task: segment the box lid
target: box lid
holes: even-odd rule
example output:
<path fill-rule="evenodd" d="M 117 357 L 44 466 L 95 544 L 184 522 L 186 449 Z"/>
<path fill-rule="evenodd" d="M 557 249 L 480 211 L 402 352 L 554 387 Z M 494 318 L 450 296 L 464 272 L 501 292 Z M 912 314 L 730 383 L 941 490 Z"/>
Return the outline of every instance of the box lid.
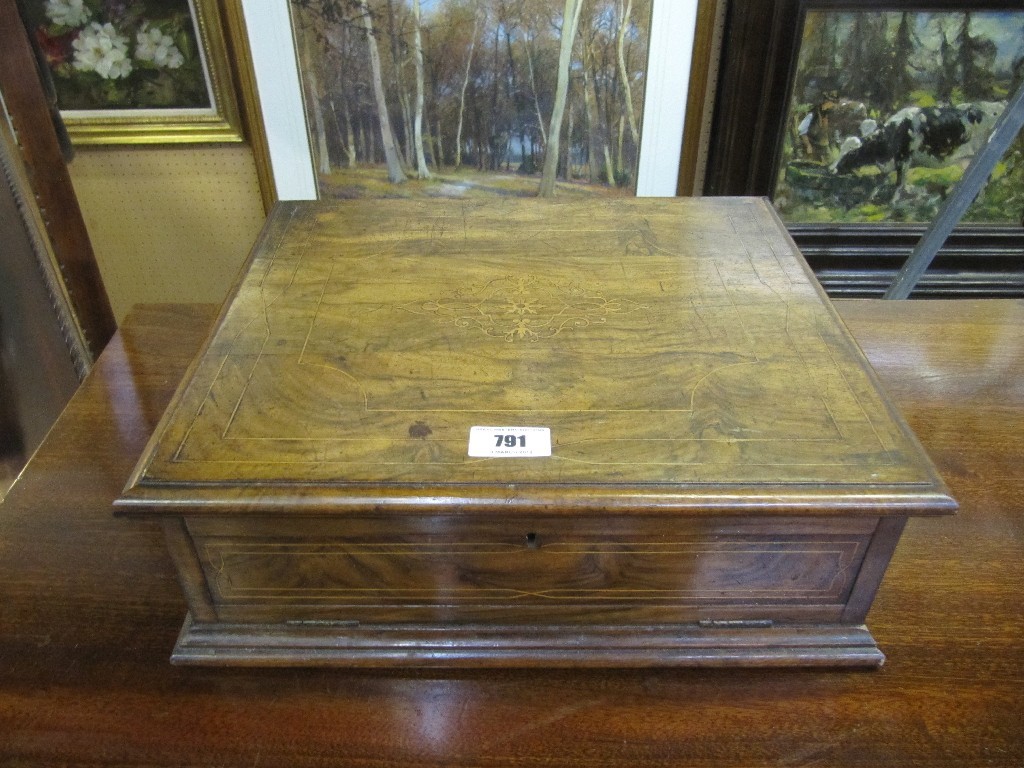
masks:
<path fill-rule="evenodd" d="M 118 505 L 147 512 L 295 510 L 317 513 L 446 510 L 478 513 L 517 507 L 562 512 L 602 509 L 780 511 L 855 508 L 871 512 L 945 512 L 955 507 L 928 459 L 878 386 L 872 372 L 768 203 L 758 199 L 679 199 L 366 201 L 281 203 L 274 209 L 234 294 L 159 425 Z M 552 438 L 550 457 L 471 457 L 466 447 L 472 426 L 548 427 Z"/>

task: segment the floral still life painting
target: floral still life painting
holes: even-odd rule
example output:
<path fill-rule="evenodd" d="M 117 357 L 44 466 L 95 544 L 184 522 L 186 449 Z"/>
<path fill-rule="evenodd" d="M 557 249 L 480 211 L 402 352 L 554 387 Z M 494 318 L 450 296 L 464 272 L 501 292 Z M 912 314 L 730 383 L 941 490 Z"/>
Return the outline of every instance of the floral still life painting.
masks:
<path fill-rule="evenodd" d="M 195 11 L 190 0 L 37 0 L 26 4 L 28 19 L 51 73 L 61 111 L 161 110 L 210 109 L 213 103 L 197 28 Z"/>
<path fill-rule="evenodd" d="M 786 222 L 845 223 L 925 222 L 933 220 L 1024 78 L 1024 11 L 892 12 L 830 11 L 807 12 L 791 93 L 773 199 Z M 1018 137 L 995 169 L 986 187 L 963 219 L 967 222 L 1020 225 L 1024 214 L 1024 137 Z"/>

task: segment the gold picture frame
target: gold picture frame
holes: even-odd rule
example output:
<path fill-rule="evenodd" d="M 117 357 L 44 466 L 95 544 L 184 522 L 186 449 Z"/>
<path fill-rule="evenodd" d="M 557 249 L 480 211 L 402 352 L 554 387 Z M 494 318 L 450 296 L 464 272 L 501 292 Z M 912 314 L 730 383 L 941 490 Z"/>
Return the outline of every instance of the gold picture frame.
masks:
<path fill-rule="evenodd" d="M 62 103 L 60 81 L 75 76 L 80 67 L 68 57 L 68 36 L 80 35 L 88 28 L 98 29 L 108 20 L 102 17 L 67 16 L 56 19 L 44 16 L 43 0 L 26 1 L 26 22 L 39 43 L 41 56 L 56 87 L 58 108 L 72 142 L 76 145 L 127 145 L 241 142 L 244 136 L 230 64 L 227 39 L 217 0 L 183 0 L 181 11 L 187 10 L 191 23 L 189 38 L 176 37 L 175 41 L 195 43 L 197 57 L 193 69 L 196 80 L 190 86 L 205 90 L 204 106 L 171 107 L 127 106 L 120 104 L 87 109 L 70 109 Z M 146 22 L 141 27 L 137 24 L 130 32 L 118 32 L 129 47 L 137 45 L 132 35 L 159 25 Z M 141 11 L 156 7 L 144 0 L 129 0 L 126 6 L 137 11 L 135 18 L 142 18 Z"/>

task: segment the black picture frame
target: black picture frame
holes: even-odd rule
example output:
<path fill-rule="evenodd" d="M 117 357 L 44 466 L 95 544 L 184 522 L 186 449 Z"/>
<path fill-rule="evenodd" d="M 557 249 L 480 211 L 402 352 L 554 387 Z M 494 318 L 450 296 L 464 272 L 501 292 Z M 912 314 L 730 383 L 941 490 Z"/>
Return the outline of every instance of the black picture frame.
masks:
<path fill-rule="evenodd" d="M 748 195 L 771 196 L 781 155 L 790 91 L 796 70 L 801 35 L 807 10 L 949 11 L 1020 10 L 1020 0 L 932 0 L 928 2 L 902 2 L 870 0 L 729 0 L 719 71 L 719 78 L 703 192 L 709 195 Z M 862 297 L 881 296 L 926 229 L 926 225 L 877 223 L 873 224 L 789 224 L 788 229 L 828 293 L 833 296 Z M 960 225 L 948 240 L 913 293 L 914 297 L 1024 297 L 1024 222 L 1022 226 Z"/>

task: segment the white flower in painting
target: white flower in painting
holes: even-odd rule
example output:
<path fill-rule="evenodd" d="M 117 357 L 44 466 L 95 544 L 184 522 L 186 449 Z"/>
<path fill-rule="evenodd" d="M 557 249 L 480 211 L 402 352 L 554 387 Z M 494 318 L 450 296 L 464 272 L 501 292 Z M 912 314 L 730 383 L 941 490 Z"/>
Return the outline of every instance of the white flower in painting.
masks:
<path fill-rule="evenodd" d="M 93 22 L 83 29 L 73 43 L 74 53 L 73 63 L 76 70 L 87 72 L 94 71 L 106 79 L 126 78 L 132 71 L 132 64 L 128 54 L 128 38 L 116 31 L 111 23 L 103 24 Z"/>
<path fill-rule="evenodd" d="M 82 25 L 90 19 L 91 11 L 84 4 L 84 0 L 47 0 L 45 7 L 45 13 L 53 24 L 69 27 L 76 27 Z"/>
<path fill-rule="evenodd" d="M 184 62 L 184 57 L 170 36 L 166 34 L 156 27 L 152 27 L 146 22 L 137 34 L 135 55 L 139 60 L 151 62 L 157 66 L 175 69 L 181 66 Z"/>

